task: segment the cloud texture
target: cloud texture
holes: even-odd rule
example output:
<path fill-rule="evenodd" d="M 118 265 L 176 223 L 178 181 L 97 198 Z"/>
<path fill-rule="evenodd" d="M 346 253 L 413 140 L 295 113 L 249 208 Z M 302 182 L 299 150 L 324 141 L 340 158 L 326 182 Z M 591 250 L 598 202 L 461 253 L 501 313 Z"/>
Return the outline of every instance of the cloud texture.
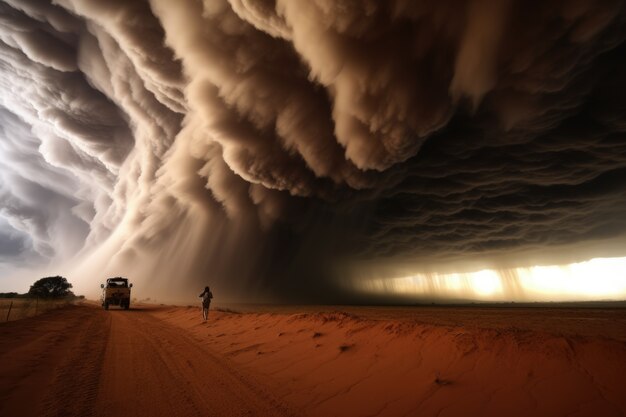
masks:
<path fill-rule="evenodd" d="M 540 1 L 212 0 L 101 1 L 97 0 L 2 0 L 0 12 L 0 263 L 17 267 L 66 267 L 86 289 L 97 284 L 106 274 L 127 275 L 170 295 L 207 281 L 234 297 L 254 298 L 259 294 L 287 295 L 299 292 L 321 297 L 333 290 L 338 268 L 363 261 L 391 264 L 401 262 L 424 268 L 432 264 L 508 257 L 514 265 L 527 263 L 523 252 L 574 247 L 581 258 L 590 244 L 625 235 L 626 185 L 626 10 L 622 1 Z"/>

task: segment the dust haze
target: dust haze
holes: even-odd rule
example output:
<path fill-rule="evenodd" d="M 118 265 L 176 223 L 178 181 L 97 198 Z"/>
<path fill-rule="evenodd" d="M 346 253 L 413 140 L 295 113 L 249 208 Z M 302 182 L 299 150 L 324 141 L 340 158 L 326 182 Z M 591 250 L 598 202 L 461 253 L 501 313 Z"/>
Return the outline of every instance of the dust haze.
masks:
<path fill-rule="evenodd" d="M 66 274 L 79 293 L 94 294 L 106 276 L 127 275 L 145 296 L 177 299 L 209 284 L 217 295 L 234 300 L 348 301 L 353 295 L 340 284 L 346 276 L 394 276 L 399 270 L 418 272 L 487 268 L 507 270 L 520 266 L 581 261 L 594 256 L 626 256 L 626 95 L 626 10 L 622 1 L 519 1 L 207 0 L 98 1 L 94 0 L 1 0 L 0 13 L 0 277 L 8 279 L 41 273 Z"/>

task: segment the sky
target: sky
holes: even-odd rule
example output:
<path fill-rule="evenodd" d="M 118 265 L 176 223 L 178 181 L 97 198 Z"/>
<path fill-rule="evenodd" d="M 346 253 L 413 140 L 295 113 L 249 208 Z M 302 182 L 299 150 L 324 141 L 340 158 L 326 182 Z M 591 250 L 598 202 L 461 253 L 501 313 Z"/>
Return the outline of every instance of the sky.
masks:
<path fill-rule="evenodd" d="M 479 297 L 484 276 L 496 276 L 499 299 L 623 298 L 622 264 L 610 260 L 626 257 L 626 6 L 622 1 L 358 0 L 126 0 L 0 0 L 0 291 L 24 291 L 40 276 L 64 274 L 81 294 L 94 295 L 107 276 L 129 276 L 139 298 L 183 299 L 208 284 L 225 299 L 284 302 L 392 301 L 400 297 Z M 590 272 L 579 273 L 576 265 L 594 260 L 611 269 L 615 289 L 600 293 L 576 282 L 595 279 Z M 551 295 L 535 295 L 545 286 L 553 289 Z M 457 274 L 478 274 L 477 281 Z"/>

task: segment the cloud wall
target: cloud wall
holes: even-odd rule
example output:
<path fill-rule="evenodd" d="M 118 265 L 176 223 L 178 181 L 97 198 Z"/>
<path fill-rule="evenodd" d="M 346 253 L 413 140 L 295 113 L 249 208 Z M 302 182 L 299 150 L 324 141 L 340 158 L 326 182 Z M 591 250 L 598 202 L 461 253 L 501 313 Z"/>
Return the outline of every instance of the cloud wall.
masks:
<path fill-rule="evenodd" d="M 347 269 L 357 275 L 400 265 L 422 271 L 453 264 L 462 269 L 474 264 L 530 265 L 529 252 L 569 253 L 574 260 L 586 259 L 598 244 L 620 253 L 625 229 L 626 190 L 625 7 L 621 1 L 494 1 L 257 0 L 102 1 L 92 0 L 2 0 L 0 8 L 0 270 L 7 277 L 15 270 L 64 271 L 82 292 L 92 293 L 106 275 L 129 275 L 149 293 L 176 298 L 207 282 L 232 299 L 350 299 L 336 282 Z"/>

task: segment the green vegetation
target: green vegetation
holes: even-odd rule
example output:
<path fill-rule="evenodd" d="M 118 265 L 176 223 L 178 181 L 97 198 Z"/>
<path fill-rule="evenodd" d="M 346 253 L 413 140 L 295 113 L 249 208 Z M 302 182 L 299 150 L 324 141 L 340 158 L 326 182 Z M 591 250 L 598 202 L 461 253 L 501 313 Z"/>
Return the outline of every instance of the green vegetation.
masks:
<path fill-rule="evenodd" d="M 72 288 L 72 284 L 67 281 L 67 279 L 61 276 L 55 276 L 53 277 L 48 277 L 42 278 L 35 282 L 30 288 L 28 294 L 30 297 L 53 298 L 58 298 L 73 297 L 74 295 L 70 288 Z"/>
<path fill-rule="evenodd" d="M 41 278 L 32 285 L 27 293 L 21 294 L 14 292 L 0 293 L 0 322 L 5 321 L 12 321 L 40 314 L 46 311 L 70 305 L 74 301 L 84 299 L 84 296 L 75 296 L 71 290 L 72 284 L 67 281 L 67 279 L 61 276 Z"/>

